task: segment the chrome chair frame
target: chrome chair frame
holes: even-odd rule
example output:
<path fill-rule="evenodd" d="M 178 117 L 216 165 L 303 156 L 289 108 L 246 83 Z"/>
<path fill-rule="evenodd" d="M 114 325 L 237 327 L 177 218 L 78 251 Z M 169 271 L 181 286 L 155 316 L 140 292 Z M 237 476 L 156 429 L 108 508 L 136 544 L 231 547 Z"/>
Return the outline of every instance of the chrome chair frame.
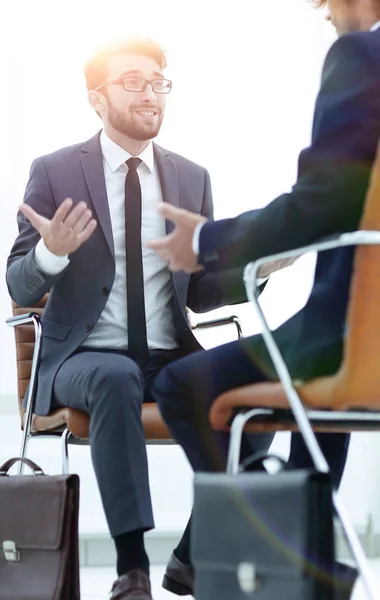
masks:
<path fill-rule="evenodd" d="M 74 445 L 89 445 L 89 440 L 76 438 L 68 429 L 64 427 L 54 430 L 35 432 L 31 432 L 31 423 L 35 401 L 38 374 L 40 363 L 43 338 L 43 325 L 40 316 L 36 313 L 30 312 L 20 315 L 11 317 L 6 320 L 7 325 L 13 328 L 18 326 L 32 323 L 34 326 L 35 338 L 35 342 L 32 361 L 31 376 L 26 398 L 26 407 L 20 452 L 20 457 L 25 458 L 27 451 L 28 444 L 31 438 L 60 438 L 61 448 L 61 469 L 63 474 L 69 474 L 69 455 L 68 448 L 69 444 Z M 223 326 L 232 324 L 236 326 L 238 339 L 242 336 L 242 328 L 239 319 L 234 315 L 229 317 L 217 319 L 205 322 L 201 322 L 191 327 L 194 330 L 211 328 L 217 326 Z M 176 444 L 174 440 L 149 439 L 145 441 L 149 445 L 169 445 Z M 18 474 L 21 474 L 23 470 L 23 463 L 19 462 L 17 469 Z"/>
<path fill-rule="evenodd" d="M 334 239 L 329 239 L 293 250 L 262 258 L 247 265 L 244 274 L 244 281 L 249 301 L 253 304 L 261 323 L 263 338 L 289 402 L 291 413 L 287 411 L 257 408 L 238 414 L 233 418 L 227 466 L 227 473 L 237 474 L 239 470 L 239 459 L 242 433 L 245 425 L 248 421 L 282 420 L 285 412 L 287 421 L 297 424 L 317 470 L 328 474 L 329 467 L 318 444 L 312 425 L 322 424 L 325 428 L 329 424 L 336 430 L 337 422 L 348 427 L 365 425 L 365 428 L 380 429 L 380 412 L 364 411 L 328 411 L 308 410 L 304 405 L 294 386 L 289 371 L 271 332 L 255 292 L 259 269 L 268 262 L 294 257 L 298 257 L 310 252 L 324 251 L 346 246 L 361 245 L 380 245 L 380 231 L 360 231 L 343 234 Z M 341 499 L 338 490 L 333 490 L 333 503 L 337 516 L 341 523 L 345 535 L 370 600 L 380 600 L 380 595 L 369 564 L 358 536 Z"/>

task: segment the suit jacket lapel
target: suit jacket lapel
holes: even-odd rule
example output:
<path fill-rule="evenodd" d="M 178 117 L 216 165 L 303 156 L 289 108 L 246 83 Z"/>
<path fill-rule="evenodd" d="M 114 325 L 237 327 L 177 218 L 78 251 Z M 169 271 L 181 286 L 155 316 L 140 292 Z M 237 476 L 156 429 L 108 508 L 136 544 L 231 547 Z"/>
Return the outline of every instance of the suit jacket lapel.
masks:
<path fill-rule="evenodd" d="M 82 146 L 81 162 L 85 178 L 89 192 L 97 217 L 98 222 L 104 234 L 112 254 L 114 257 L 114 246 L 112 229 L 103 166 L 103 161 L 100 144 L 100 134 L 97 134 Z"/>
<path fill-rule="evenodd" d="M 161 184 L 163 201 L 168 202 L 174 206 L 179 208 L 179 177 L 176 165 L 169 152 L 154 143 L 154 150 L 155 158 L 158 169 Z M 183 272 L 175 272 L 171 274 L 175 292 L 177 295 L 182 312 L 184 313 L 186 306 L 187 289 L 190 276 Z M 169 234 L 174 228 L 174 224 L 170 221 L 166 221 L 166 233 Z"/>
<path fill-rule="evenodd" d="M 161 184 L 163 201 L 171 204 L 177 207 L 179 206 L 178 175 L 177 169 L 174 160 L 170 158 L 170 153 L 154 143 L 154 153 L 160 179 Z M 168 221 L 166 223 L 166 231 L 168 235 L 173 230 L 174 226 L 172 222 Z"/>

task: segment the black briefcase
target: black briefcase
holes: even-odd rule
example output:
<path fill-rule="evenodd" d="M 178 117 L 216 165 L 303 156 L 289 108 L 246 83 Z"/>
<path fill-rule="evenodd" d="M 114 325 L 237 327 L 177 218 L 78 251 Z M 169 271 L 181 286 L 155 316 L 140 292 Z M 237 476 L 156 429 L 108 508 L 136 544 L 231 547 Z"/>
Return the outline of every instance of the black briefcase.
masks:
<path fill-rule="evenodd" d="M 79 495 L 79 476 L 72 475 L 45 476 L 40 468 L 30 460 L 14 458 L 0 466 L 0 600 L 80 600 L 79 577 L 78 525 Z M 9 469 L 20 459 L 33 470 L 34 475 L 21 475 L 7 476 Z"/>
<path fill-rule="evenodd" d="M 356 570 L 335 563 L 332 493 L 332 488 L 329 475 L 312 470 L 282 471 L 274 474 L 263 472 L 242 472 L 238 475 L 199 473 L 195 476 L 194 518 L 192 532 L 192 559 L 195 569 L 195 597 L 199 600 L 336 600 L 348 599 L 356 578 Z M 264 461 L 261 454 L 257 462 Z"/>

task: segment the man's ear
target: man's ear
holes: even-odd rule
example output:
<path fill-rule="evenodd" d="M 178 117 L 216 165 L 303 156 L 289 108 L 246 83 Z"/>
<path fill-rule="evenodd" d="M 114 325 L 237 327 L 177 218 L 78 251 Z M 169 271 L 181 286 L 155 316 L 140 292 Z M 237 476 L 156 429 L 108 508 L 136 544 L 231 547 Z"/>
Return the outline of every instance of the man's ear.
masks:
<path fill-rule="evenodd" d="M 105 110 L 106 104 L 106 100 L 104 96 L 104 95 L 99 92 L 94 90 L 90 90 L 88 93 L 88 100 L 93 109 L 96 111 L 99 116 L 101 116 Z"/>

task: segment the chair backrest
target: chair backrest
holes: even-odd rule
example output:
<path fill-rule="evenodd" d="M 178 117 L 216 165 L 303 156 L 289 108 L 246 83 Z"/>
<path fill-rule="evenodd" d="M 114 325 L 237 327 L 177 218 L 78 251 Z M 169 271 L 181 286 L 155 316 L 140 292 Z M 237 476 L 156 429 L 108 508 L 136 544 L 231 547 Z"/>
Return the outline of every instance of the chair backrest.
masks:
<path fill-rule="evenodd" d="M 340 408 L 358 406 L 369 406 L 380 409 L 380 245 L 363 245 L 358 247 L 355 254 L 353 275 L 351 280 L 350 299 L 346 320 L 347 330 L 342 366 L 337 375 L 337 385 L 334 391 L 332 401 L 334 408 Z M 360 230 L 380 231 L 380 145 L 375 162 L 373 167 L 362 218 L 360 224 Z"/>
<path fill-rule="evenodd" d="M 17 389 L 18 392 L 17 396 L 22 428 L 24 421 L 24 414 L 23 401 L 30 379 L 35 337 L 33 324 L 27 324 L 25 325 L 20 325 L 14 328 L 16 345 L 17 373 L 18 384 Z M 12 311 L 14 317 L 25 313 L 34 312 L 42 315 L 44 309 L 48 298 L 48 293 L 37 304 L 31 307 L 20 307 L 12 301 Z"/>
<path fill-rule="evenodd" d="M 346 333 L 343 357 L 340 369 L 335 375 L 311 380 L 298 388 L 304 402 L 310 406 L 327 406 L 340 410 L 359 408 L 380 410 L 380 245 L 361 245 L 356 248 L 350 291 L 350 296 L 346 321 Z M 380 145 L 373 167 L 359 230 L 380 231 Z"/>

